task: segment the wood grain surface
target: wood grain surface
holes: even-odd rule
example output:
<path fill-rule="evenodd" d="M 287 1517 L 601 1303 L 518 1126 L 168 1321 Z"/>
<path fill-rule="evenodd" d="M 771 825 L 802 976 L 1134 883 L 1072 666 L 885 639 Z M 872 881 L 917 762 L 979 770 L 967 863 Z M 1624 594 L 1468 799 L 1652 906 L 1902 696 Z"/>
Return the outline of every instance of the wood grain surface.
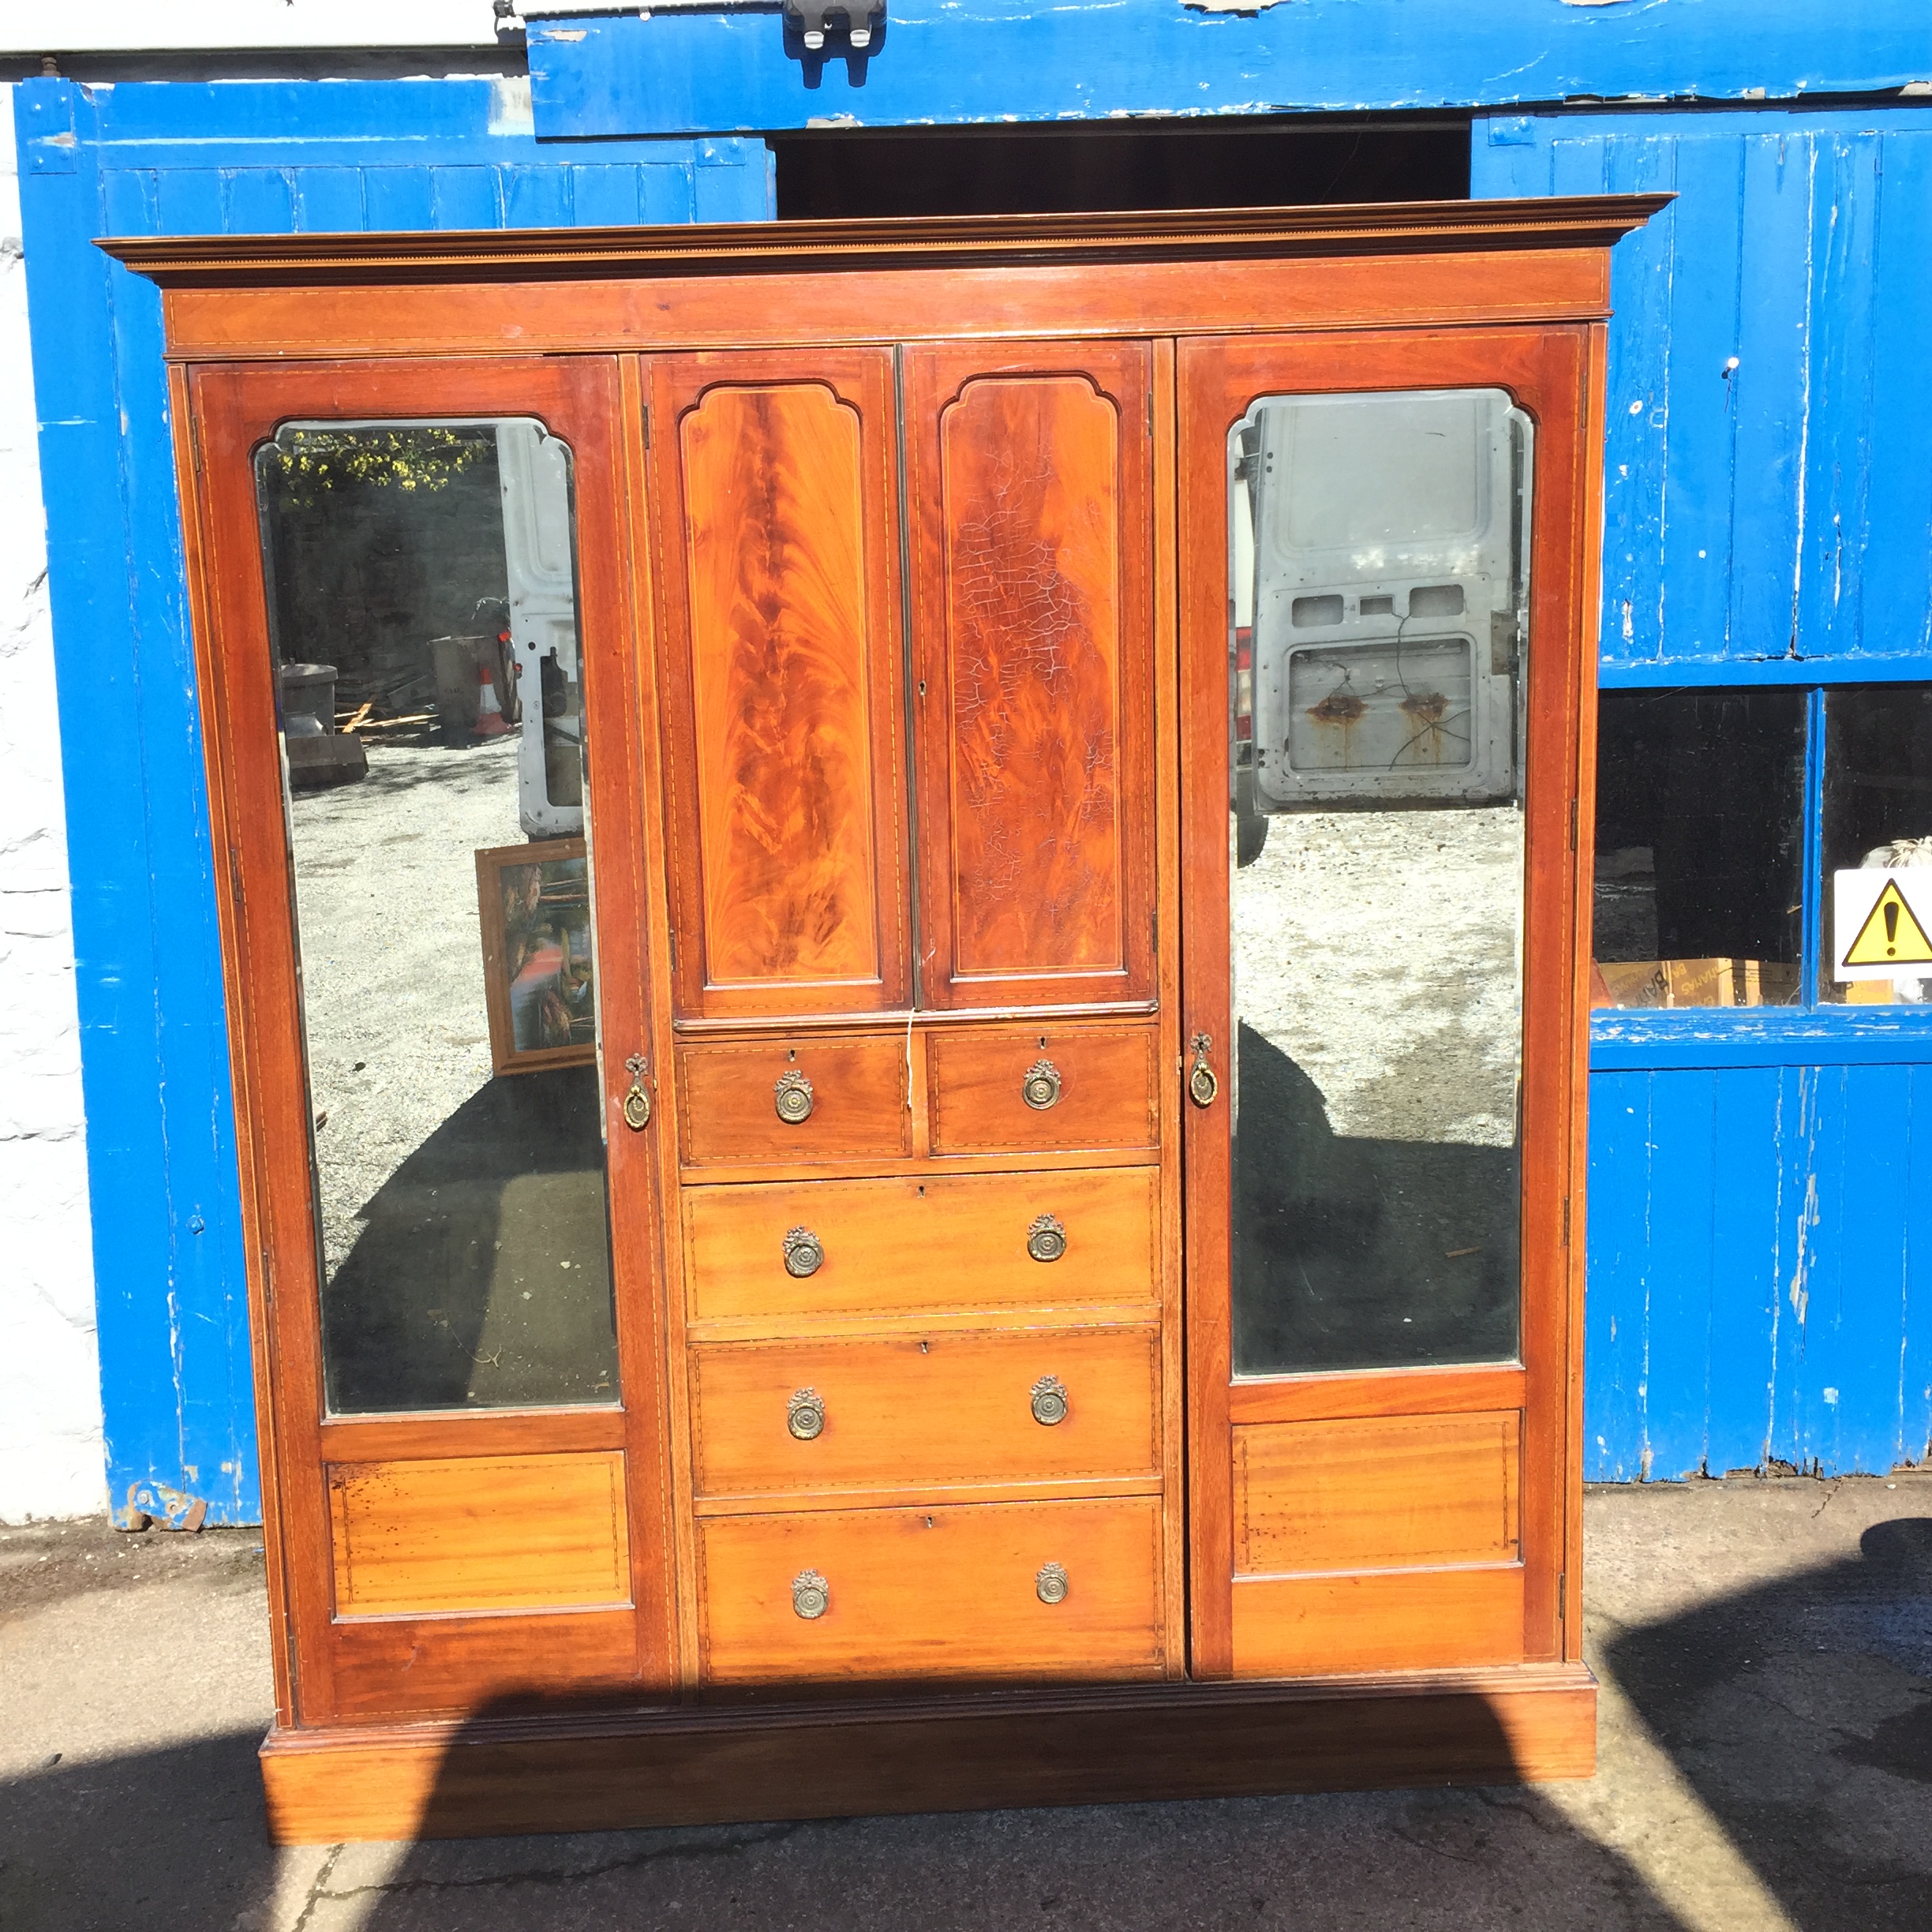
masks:
<path fill-rule="evenodd" d="M 650 365 L 653 512 L 661 553 L 663 718 L 672 822 L 671 860 L 680 1013 L 714 1015 L 873 1009 L 902 999 L 908 979 L 896 484 L 890 358 L 880 352 L 841 350 L 818 357 L 753 354 L 661 358 Z"/>
<path fill-rule="evenodd" d="M 540 1729 L 510 1710 L 457 1724 L 271 1732 L 261 1750 L 271 1835 L 278 1844 L 622 1828 L 1398 1787 L 1493 1784 L 1591 1777 L 1596 1765 L 1596 1684 L 1584 1666 L 1572 1664 L 1288 1682 L 1054 1687 L 973 1696 L 650 1709 L 552 1715 Z"/>
<path fill-rule="evenodd" d="M 934 1028 L 926 1035 L 933 1152 L 938 1155 L 1155 1148 L 1159 1139 L 1156 1059 L 1159 1035 L 1155 1025 L 1076 1028 L 1041 1025 L 955 1032 Z M 1030 1069 L 1043 1061 L 1058 1078 L 1058 1097 L 1044 1110 L 1028 1104 L 1023 1089 Z"/>
<path fill-rule="evenodd" d="M 1159 1500 L 1134 1499 L 708 1518 L 698 1526 L 706 1682 L 734 1684 L 962 1679 L 996 1683 L 1050 1676 L 1085 1679 L 1153 1676 L 1162 1668 Z M 826 1580 L 829 1607 L 814 1621 L 799 1617 L 794 1607 L 792 1579 L 809 1571 Z M 1047 1604 L 1037 1594 L 1038 1573 L 1048 1562 L 1063 1565 L 1069 1579 L 1065 1601 Z"/>
<path fill-rule="evenodd" d="M 783 1320 L 817 1315 L 908 1315 L 957 1310 L 1046 1310 L 1092 1303 L 1154 1303 L 1158 1263 L 1155 1170 L 1141 1168 L 687 1188 L 683 1198 L 688 1315 L 693 1322 L 762 1314 Z M 784 1237 L 793 1226 L 807 1226 L 822 1245 L 823 1264 L 807 1279 L 789 1275 L 784 1263 Z M 1053 1214 L 1065 1229 L 1066 1250 L 1058 1260 L 1043 1264 L 1028 1253 L 1028 1230 L 1041 1214 Z"/>
<path fill-rule="evenodd" d="M 777 1036 L 755 1041 L 682 1045 L 676 1050 L 681 1151 L 684 1164 L 695 1168 L 752 1163 L 792 1164 L 912 1153 L 912 1115 L 906 1103 L 906 1050 L 902 1034 L 865 1036 Z M 776 1107 L 778 1082 L 787 1075 L 799 1075 L 811 1084 L 811 1112 L 796 1123 L 781 1118 Z"/>
<path fill-rule="evenodd" d="M 337 1465 L 328 1470 L 337 1617 L 623 1604 L 629 1599 L 629 1576 L 621 1453 L 593 1452 Z"/>
<path fill-rule="evenodd" d="M 1515 1412 L 1248 1425 L 1233 1430 L 1234 1556 L 1235 1574 L 1278 1574 L 1516 1561 L 1520 1550 L 1521 1417 Z"/>
<path fill-rule="evenodd" d="M 1160 1380 L 1157 1328 L 937 1334 L 932 1336 L 698 1346 L 691 1359 L 695 1485 L 698 1497 L 861 1488 L 882 1491 L 970 1484 L 1159 1476 Z M 822 1405 L 822 1432 L 802 1441 L 788 1428 L 791 1398 L 807 1391 Z M 1050 1376 L 1064 1387 L 1067 1410 L 1061 1421 L 1043 1425 L 1031 1410 L 1035 1385 Z"/>
<path fill-rule="evenodd" d="M 865 613 L 866 540 L 859 416 L 825 385 L 714 387 L 683 417 L 679 429 L 689 586 L 691 676 L 695 702 L 706 979 L 721 987 L 779 981 L 877 980 L 881 971 L 869 725 L 873 694 Z"/>
<path fill-rule="evenodd" d="M 1365 1671 L 1405 1671 L 1506 1663 L 1519 1660 L 1523 1646 L 1525 1570 L 1518 1565 L 1376 1571 L 1312 1578 L 1239 1578 L 1233 1583 L 1230 1627 L 1233 1674 L 1239 1676 L 1270 1677 Z"/>
<path fill-rule="evenodd" d="M 934 1006 L 988 1002 L 993 993 L 1016 1003 L 1144 996 L 1152 982 L 1151 500 L 1151 352 L 1147 344 L 1110 343 L 985 352 L 965 345 L 907 353 L 908 473 L 916 526 L 915 627 L 925 996 Z"/>

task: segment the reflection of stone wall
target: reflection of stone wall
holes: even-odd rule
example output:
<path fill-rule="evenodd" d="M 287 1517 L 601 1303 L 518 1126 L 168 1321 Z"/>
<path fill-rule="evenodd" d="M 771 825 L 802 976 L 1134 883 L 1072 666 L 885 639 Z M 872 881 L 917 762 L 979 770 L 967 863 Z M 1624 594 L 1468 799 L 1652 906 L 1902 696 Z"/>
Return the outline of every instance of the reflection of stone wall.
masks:
<path fill-rule="evenodd" d="M 507 596 L 498 469 L 493 450 L 433 491 L 345 482 L 319 494 L 312 506 L 278 503 L 270 513 L 279 650 L 284 661 L 331 662 L 339 667 L 338 707 L 361 702 L 372 683 L 385 683 L 411 671 L 429 672 L 429 639 L 474 631 L 477 600 Z"/>
<path fill-rule="evenodd" d="M 95 1514 L 106 1504 L 89 1207 L 52 643 L 11 111 L 13 88 L 0 85 L 0 499 L 9 511 L 0 521 L 0 1224 L 6 1231 L 6 1262 L 0 1269 L 0 1522 Z"/>

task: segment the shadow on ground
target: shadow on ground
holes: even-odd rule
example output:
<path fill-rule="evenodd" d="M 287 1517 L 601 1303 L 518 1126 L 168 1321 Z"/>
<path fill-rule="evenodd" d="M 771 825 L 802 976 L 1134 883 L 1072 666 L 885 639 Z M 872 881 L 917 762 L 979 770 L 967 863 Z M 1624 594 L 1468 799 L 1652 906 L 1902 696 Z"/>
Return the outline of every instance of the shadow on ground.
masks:
<path fill-rule="evenodd" d="M 1618 1932 L 1681 1925 L 1660 1900 L 1710 1843 L 1668 1825 L 1668 1805 L 1622 1819 L 1645 1870 L 1576 1828 L 1547 1792 L 1518 1788 L 1350 1794 L 349 1847 L 328 1858 L 313 1886 L 269 1914 L 272 1886 L 251 1732 L 92 1764 L 54 1764 L 0 1787 L 0 1922 L 11 1932 L 296 1927 L 305 1932 L 674 1927 L 1004 1932 L 1017 1925 L 1110 1932 L 1184 1927 Z M 1707 1603 L 1680 1616 L 1612 1632 L 1605 1660 L 1640 1717 L 1799 1932 L 1923 1932 L 1932 1915 L 1932 1519 L 1912 1516 L 1868 1529 L 1856 1556 Z"/>

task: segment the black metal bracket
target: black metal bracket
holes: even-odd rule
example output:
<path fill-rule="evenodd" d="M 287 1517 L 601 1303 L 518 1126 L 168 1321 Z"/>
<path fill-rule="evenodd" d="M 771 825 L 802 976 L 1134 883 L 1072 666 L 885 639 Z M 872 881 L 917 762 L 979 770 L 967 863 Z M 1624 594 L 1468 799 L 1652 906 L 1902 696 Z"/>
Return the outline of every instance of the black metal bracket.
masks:
<path fill-rule="evenodd" d="M 885 0 L 784 0 L 787 23 L 800 32 L 805 49 L 816 52 L 824 48 L 829 22 L 842 18 L 845 22 L 850 44 L 854 50 L 863 51 L 871 45 L 873 26 L 885 12 Z"/>

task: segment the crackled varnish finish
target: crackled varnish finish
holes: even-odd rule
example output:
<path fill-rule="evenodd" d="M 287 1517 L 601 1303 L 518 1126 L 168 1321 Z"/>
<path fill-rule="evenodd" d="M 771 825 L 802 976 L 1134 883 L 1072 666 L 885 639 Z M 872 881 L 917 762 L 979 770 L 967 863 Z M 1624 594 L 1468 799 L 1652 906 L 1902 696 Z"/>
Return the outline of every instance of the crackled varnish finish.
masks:
<path fill-rule="evenodd" d="M 264 1753 L 273 1830 L 283 1839 L 552 1829 L 1584 1773 L 1593 1761 L 1593 1687 L 1578 1658 L 1581 1080 L 1597 458 L 1608 244 L 1661 204 L 1638 198 L 1246 214 L 113 244 L 165 286 L 226 939 L 268 1495 L 279 1719 Z M 290 418 L 536 416 L 574 451 L 620 1406 L 335 1420 L 322 1414 L 296 958 L 249 451 Z M 1226 431 L 1264 393 L 1503 385 L 1537 421 L 1528 748 L 1523 1357 L 1485 1368 L 1234 1380 L 1229 1361 L 1227 1108 L 1184 1098 L 1196 1061 L 1228 1080 Z M 631 1065 L 653 1105 L 643 1127 L 625 1120 Z"/>

